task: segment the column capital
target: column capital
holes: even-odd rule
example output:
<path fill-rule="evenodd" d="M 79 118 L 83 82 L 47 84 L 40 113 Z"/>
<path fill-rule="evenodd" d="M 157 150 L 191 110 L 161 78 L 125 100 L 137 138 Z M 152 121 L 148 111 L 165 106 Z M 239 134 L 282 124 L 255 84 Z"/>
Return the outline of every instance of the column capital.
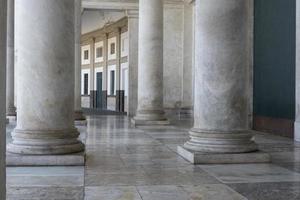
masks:
<path fill-rule="evenodd" d="M 131 10 L 126 10 L 125 13 L 128 18 L 139 18 L 139 10 L 137 9 L 129 9 Z"/>

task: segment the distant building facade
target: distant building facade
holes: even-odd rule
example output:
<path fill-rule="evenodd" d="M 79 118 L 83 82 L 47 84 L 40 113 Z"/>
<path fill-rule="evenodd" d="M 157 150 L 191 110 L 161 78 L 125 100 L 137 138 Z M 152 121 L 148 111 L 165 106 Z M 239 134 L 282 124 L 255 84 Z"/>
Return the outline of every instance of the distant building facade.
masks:
<path fill-rule="evenodd" d="M 126 17 L 112 24 L 104 26 L 104 27 L 95 31 L 82 35 L 81 40 L 81 51 L 82 73 L 81 85 L 82 87 L 82 107 L 94 108 L 106 110 L 111 110 L 121 112 L 127 112 L 128 80 L 128 33 L 128 23 Z"/>

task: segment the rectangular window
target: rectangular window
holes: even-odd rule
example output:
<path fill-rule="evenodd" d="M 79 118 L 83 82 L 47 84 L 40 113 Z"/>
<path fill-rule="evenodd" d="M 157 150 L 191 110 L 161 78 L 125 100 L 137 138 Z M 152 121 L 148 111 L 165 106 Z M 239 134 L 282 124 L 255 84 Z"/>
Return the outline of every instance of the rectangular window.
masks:
<path fill-rule="evenodd" d="M 84 52 L 84 60 L 88 60 L 89 58 L 89 52 L 90 51 L 86 50 Z"/>
<path fill-rule="evenodd" d="M 99 58 L 103 57 L 103 48 L 102 47 L 98 47 L 96 50 L 96 57 Z"/>
<path fill-rule="evenodd" d="M 115 43 L 111 43 L 111 50 L 110 48 L 111 52 L 110 51 L 111 55 L 115 54 L 115 50 L 116 46 L 115 48 Z"/>
<path fill-rule="evenodd" d="M 88 83 L 89 79 L 88 74 L 84 74 L 84 95 L 88 95 Z"/>
<path fill-rule="evenodd" d="M 110 71 L 110 95 L 114 95 L 115 93 L 115 71 Z"/>

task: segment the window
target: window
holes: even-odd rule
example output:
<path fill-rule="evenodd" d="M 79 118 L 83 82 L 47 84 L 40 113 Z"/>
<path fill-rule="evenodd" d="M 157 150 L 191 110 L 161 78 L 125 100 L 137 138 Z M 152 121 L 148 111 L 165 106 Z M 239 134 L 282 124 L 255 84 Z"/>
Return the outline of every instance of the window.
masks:
<path fill-rule="evenodd" d="M 116 59 L 117 49 L 117 37 L 112 37 L 114 38 L 109 38 L 107 42 L 107 54 L 108 60 L 114 60 Z"/>
<path fill-rule="evenodd" d="M 125 96 L 128 96 L 128 68 L 124 68 L 122 71 L 122 77 L 123 75 L 122 80 L 122 88 L 124 91 Z"/>
<path fill-rule="evenodd" d="M 110 71 L 110 95 L 115 95 L 115 71 L 111 70 L 113 71 Z"/>
<path fill-rule="evenodd" d="M 102 47 L 98 47 L 96 50 L 96 57 L 99 58 L 103 57 L 103 48 Z"/>
<path fill-rule="evenodd" d="M 111 52 L 110 53 L 111 55 L 115 54 L 115 43 L 111 43 L 111 49 L 110 47 Z"/>
<path fill-rule="evenodd" d="M 89 52 L 90 51 L 86 50 L 84 52 L 84 60 L 88 60 L 89 58 Z"/>
<path fill-rule="evenodd" d="M 90 56 L 91 58 L 90 54 L 91 48 L 90 50 L 90 45 L 84 45 L 86 46 L 82 46 L 81 49 L 81 64 L 84 65 L 89 65 L 90 63 Z"/>
<path fill-rule="evenodd" d="M 89 79 L 88 74 L 84 74 L 84 95 L 88 95 L 88 83 Z"/>

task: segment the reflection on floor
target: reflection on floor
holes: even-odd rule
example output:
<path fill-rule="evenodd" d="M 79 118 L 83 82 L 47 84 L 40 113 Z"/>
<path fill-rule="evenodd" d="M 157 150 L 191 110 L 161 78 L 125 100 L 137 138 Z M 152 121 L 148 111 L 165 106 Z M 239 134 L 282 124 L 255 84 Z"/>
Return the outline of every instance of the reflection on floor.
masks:
<path fill-rule="evenodd" d="M 100 116 L 98 117 L 88 117 L 88 128 L 79 128 L 82 133 L 81 137 L 86 139 L 87 157 L 86 167 L 7 167 L 7 181 L 8 199 L 14 200 L 23 199 L 33 200 L 38 199 L 44 199 L 75 200 L 79 199 L 92 200 L 237 200 L 241 199 L 258 200 L 300 200 L 300 143 L 295 143 L 291 139 L 257 133 L 256 140 L 262 150 L 271 153 L 273 164 L 219 165 L 202 165 L 194 166 L 187 162 L 176 154 L 176 145 L 183 144 L 188 138 L 188 131 L 191 125 L 189 120 L 173 121 L 174 126 L 137 129 L 131 128 L 127 116 Z M 14 126 L 9 124 L 7 128 L 8 142 L 10 139 L 10 133 Z"/>

